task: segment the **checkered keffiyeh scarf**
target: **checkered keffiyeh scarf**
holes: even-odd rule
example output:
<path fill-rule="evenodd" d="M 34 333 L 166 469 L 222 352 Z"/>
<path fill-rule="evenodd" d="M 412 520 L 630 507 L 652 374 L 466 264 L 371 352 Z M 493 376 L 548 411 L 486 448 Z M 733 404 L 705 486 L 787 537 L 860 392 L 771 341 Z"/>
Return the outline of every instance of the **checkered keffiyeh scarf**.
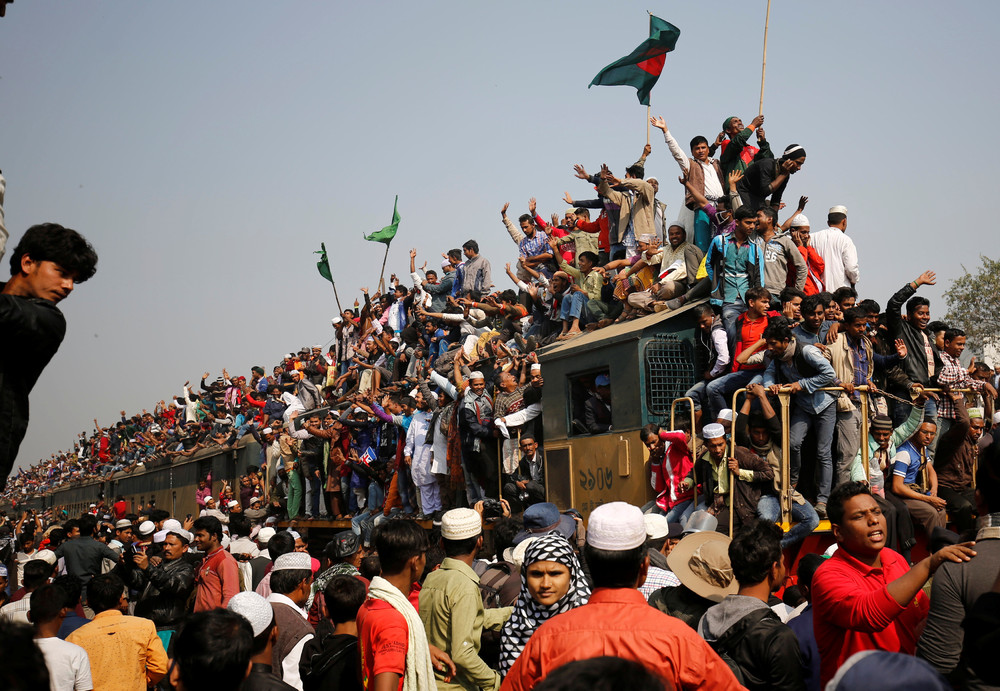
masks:
<path fill-rule="evenodd" d="M 502 628 L 499 666 L 501 674 L 507 674 L 535 630 L 552 617 L 585 604 L 589 601 L 591 591 L 573 548 L 561 534 L 553 533 L 536 538 L 527 548 L 521 570 L 522 585 L 519 597 L 512 614 Z M 555 562 L 567 566 L 570 571 L 570 587 L 566 594 L 554 604 L 546 606 L 539 603 L 531 596 L 526 583 L 526 572 L 530 565 L 542 561 Z"/>

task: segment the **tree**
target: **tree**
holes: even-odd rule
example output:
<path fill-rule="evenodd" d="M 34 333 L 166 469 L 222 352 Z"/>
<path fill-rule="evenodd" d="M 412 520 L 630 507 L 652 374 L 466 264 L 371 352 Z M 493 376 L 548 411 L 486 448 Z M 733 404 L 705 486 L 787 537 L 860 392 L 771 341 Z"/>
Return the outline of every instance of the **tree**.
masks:
<path fill-rule="evenodd" d="M 982 264 L 977 273 L 972 274 L 963 266 L 964 274 L 952 282 L 951 287 L 944 293 L 949 308 L 945 319 L 949 326 L 962 329 L 966 334 L 969 342 L 979 351 L 988 348 L 1000 349 L 1000 260 L 996 260 L 980 255 Z"/>

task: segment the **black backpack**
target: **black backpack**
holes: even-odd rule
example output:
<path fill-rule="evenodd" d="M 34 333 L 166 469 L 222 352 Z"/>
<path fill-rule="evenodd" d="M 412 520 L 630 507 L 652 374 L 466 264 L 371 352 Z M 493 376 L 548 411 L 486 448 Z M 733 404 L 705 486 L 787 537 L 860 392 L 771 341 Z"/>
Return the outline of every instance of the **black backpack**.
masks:
<path fill-rule="evenodd" d="M 718 639 L 708 642 L 710 646 L 728 666 L 740 684 L 746 686 L 748 674 L 736 660 L 732 654 L 737 648 L 748 633 L 761 622 L 771 616 L 778 616 L 768 607 L 755 610 L 745 616 L 732 626 Z"/>

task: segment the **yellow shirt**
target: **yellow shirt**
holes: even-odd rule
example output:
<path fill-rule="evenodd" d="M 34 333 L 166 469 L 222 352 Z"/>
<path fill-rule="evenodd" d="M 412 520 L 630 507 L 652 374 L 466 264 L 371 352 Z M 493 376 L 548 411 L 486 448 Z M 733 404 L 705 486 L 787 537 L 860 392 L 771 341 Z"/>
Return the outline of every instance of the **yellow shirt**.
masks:
<path fill-rule="evenodd" d="M 94 688 L 103 691 L 132 691 L 141 690 L 158 682 L 167 672 L 167 654 L 151 620 L 138 617 L 125 616 L 118 610 L 107 610 L 96 615 L 92 621 L 71 633 L 66 640 L 85 649 L 89 657 Z"/>

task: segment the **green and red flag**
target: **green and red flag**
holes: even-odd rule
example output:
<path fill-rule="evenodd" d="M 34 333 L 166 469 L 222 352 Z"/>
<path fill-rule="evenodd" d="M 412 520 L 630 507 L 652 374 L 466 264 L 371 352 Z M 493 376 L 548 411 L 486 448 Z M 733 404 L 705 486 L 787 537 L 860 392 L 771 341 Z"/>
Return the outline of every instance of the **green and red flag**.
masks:
<path fill-rule="evenodd" d="M 395 199 L 392 220 L 389 225 L 369 235 L 364 236 L 366 240 L 377 242 L 382 242 L 388 246 L 391 242 L 397 232 L 399 223 L 401 218 L 397 210 L 398 200 L 398 194 Z"/>
<path fill-rule="evenodd" d="M 666 53 L 673 51 L 681 31 L 674 25 L 650 14 L 649 38 L 637 47 L 633 52 L 602 69 L 588 86 L 599 85 L 623 85 L 632 86 L 637 89 L 637 97 L 641 104 L 649 106 L 649 95 L 652 88 L 656 83 L 664 66 Z"/>

